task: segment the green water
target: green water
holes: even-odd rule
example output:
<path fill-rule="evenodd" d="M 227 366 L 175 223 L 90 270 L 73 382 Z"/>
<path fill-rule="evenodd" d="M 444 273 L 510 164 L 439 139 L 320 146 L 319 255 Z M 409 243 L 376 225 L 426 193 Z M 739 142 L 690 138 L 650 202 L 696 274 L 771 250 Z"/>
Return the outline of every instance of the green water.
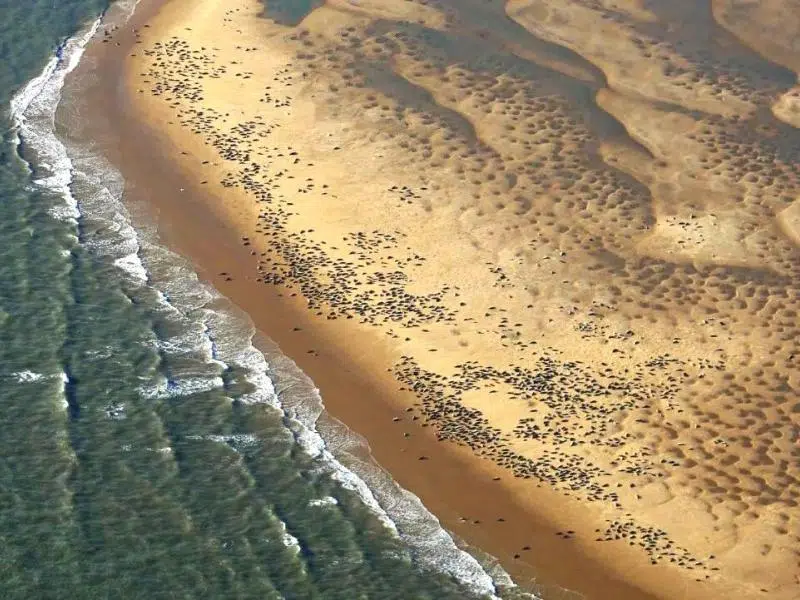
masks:
<path fill-rule="evenodd" d="M 315 433 L 277 408 L 272 387 L 288 390 L 279 398 L 300 414 L 305 406 L 313 413 L 313 390 L 285 359 L 273 355 L 270 370 L 250 344 L 251 326 L 214 292 L 198 284 L 189 267 L 149 238 L 130 229 L 118 197 L 121 186 L 107 166 L 79 148 L 67 148 L 73 164 L 69 190 L 82 211 L 76 219 L 63 218 L 65 200 L 55 186 L 32 183 L 60 172 L 45 146 L 53 140 L 22 131 L 22 148 L 18 150 L 6 109 L 0 169 L 0 500 L 0 599 L 98 598 L 187 599 L 206 598 L 437 599 L 485 597 L 487 577 L 474 560 L 459 551 L 426 513 L 403 517 L 399 535 L 393 532 L 346 472 L 319 450 Z M 39 74 L 62 40 L 90 22 L 105 4 L 102 0 L 1 0 L 0 5 L 0 103 L 5 107 L 26 82 Z M 506 588 L 499 595 L 516 598 L 521 592 Z M 398 491 L 382 490 L 379 499 Z"/>
<path fill-rule="evenodd" d="M 324 4 L 324 0 L 270 0 L 264 2 L 264 16 L 278 23 L 294 26 L 298 24 L 316 8 Z"/>

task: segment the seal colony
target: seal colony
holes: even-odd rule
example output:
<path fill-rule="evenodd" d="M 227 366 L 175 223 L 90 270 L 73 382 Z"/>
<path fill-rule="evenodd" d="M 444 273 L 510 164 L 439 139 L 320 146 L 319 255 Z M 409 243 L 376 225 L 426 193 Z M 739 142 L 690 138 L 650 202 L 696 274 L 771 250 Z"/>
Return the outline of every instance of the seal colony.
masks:
<path fill-rule="evenodd" d="M 796 598 L 800 589 L 799 467 L 800 415 L 800 189 L 796 31 L 780 22 L 796 3 L 775 1 L 747 11 L 734 2 L 650 2 L 421 0 L 330 0 L 297 5 L 284 1 L 171 0 L 136 36 L 127 82 L 134 110 L 169 142 L 176 162 L 217 200 L 216 207 L 237 230 L 255 265 L 246 277 L 304 301 L 313 320 L 346 321 L 355 335 L 383 336 L 395 385 L 386 397 L 410 398 L 393 419 L 398 442 L 414 437 L 417 425 L 503 470 L 519 485 L 555 490 L 582 515 L 552 543 L 577 545 L 657 597 L 677 597 L 653 582 L 671 581 L 694 598 Z M 763 48 L 753 21 L 774 27 Z M 232 265 L 217 276 L 233 283 L 242 266 Z M 117 31 L 105 31 L 103 42 L 113 44 Z M 524 562 L 527 547 L 520 547 L 513 558 Z"/>

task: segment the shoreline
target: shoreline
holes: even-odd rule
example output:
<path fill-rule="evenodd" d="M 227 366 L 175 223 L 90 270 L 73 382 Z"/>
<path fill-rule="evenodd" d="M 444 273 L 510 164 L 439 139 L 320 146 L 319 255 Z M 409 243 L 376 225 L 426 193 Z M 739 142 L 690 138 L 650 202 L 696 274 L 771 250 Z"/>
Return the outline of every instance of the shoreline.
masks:
<path fill-rule="evenodd" d="M 545 486 L 514 478 L 508 471 L 474 455 L 468 448 L 440 441 L 420 424 L 406 420 L 405 410 L 414 407 L 416 396 L 397 390 L 397 379 L 386 369 L 394 363 L 391 344 L 379 335 L 342 320 L 315 318 L 296 289 L 262 284 L 254 278 L 258 264 L 250 244 L 242 245 L 242 238 L 255 239 L 257 206 L 239 206 L 233 210 L 219 202 L 220 191 L 199 183 L 201 174 L 181 157 L 182 148 L 164 127 L 142 117 L 142 111 L 153 107 L 133 94 L 133 83 L 126 80 L 122 65 L 128 54 L 136 54 L 138 37 L 127 31 L 112 36 L 119 46 L 91 44 L 86 52 L 99 62 L 102 77 L 87 93 L 88 104 L 103 117 L 104 125 L 94 124 L 96 136 L 116 138 L 105 150 L 123 174 L 130 189 L 127 200 L 153 214 L 164 242 L 191 260 L 201 276 L 253 318 L 257 328 L 275 342 L 318 385 L 327 412 L 366 439 L 376 460 L 401 486 L 417 495 L 447 530 L 498 559 L 506 571 L 521 581 L 535 578 L 548 600 L 559 597 L 559 589 L 568 589 L 593 600 L 669 598 L 678 575 L 669 568 L 651 568 L 644 557 L 637 558 L 622 545 L 592 549 L 590 541 L 563 540 L 555 534 L 572 528 L 590 531 L 597 522 L 596 515 L 585 519 L 583 504 Z M 143 0 L 134 17 L 133 28 L 166 26 L 171 8 L 188 5 L 186 0 Z M 706 583 L 701 598 L 726 597 L 726 585 L 715 591 Z M 201 147 L 193 145 L 190 154 L 203 157 Z M 398 428 L 411 436 L 401 439 Z M 405 419 L 400 427 L 394 419 Z"/>
<path fill-rule="evenodd" d="M 252 256 L 240 243 L 241 233 L 213 208 L 215 197 L 199 186 L 193 174 L 169 168 L 175 163 L 171 141 L 158 134 L 131 112 L 119 69 L 126 53 L 135 47 L 135 36 L 121 34 L 119 47 L 88 45 L 88 60 L 98 59 L 103 78 L 82 98 L 98 111 L 107 126 L 94 129 L 93 135 L 104 137 L 103 151 L 118 167 L 126 179 L 126 202 L 134 207 L 134 219 L 154 220 L 164 243 L 191 260 L 201 280 L 209 282 L 253 320 L 257 329 L 294 361 L 320 390 L 326 412 L 366 439 L 372 456 L 400 486 L 414 493 L 445 527 L 471 546 L 497 559 L 508 574 L 523 585 L 536 581 L 534 588 L 544 593 L 544 600 L 572 599 L 577 594 L 595 600 L 617 599 L 650 600 L 656 597 L 612 576 L 603 566 L 571 549 L 552 551 L 554 532 L 567 528 L 568 518 L 559 524 L 544 515 L 531 514 L 529 505 L 520 505 L 505 471 L 480 462 L 461 448 L 443 444 L 417 426 L 413 454 L 385 439 L 396 429 L 392 420 L 405 410 L 396 398 L 387 398 L 384 391 L 395 383 L 392 378 L 347 360 L 347 349 L 335 341 L 338 334 L 327 331 L 320 342 L 319 330 L 335 324 L 311 318 L 306 307 L 290 297 L 291 290 L 260 286 L 251 277 Z M 139 28 L 156 15 L 161 7 L 174 0 L 140 0 L 130 26 Z M 158 197 L 159 190 L 185 188 L 187 197 L 199 200 L 189 222 L 185 219 L 187 206 Z M 367 341 L 370 353 L 386 353 L 379 339 Z M 381 398 L 365 406 L 349 402 L 352 396 Z M 434 468 L 421 470 L 417 454 L 435 457 L 424 465 Z M 559 494 L 539 489 L 546 501 L 560 501 Z M 309 358 L 307 351 L 310 346 L 322 350 L 323 356 Z M 522 561 L 512 558 L 526 546 L 531 547 Z M 493 513 L 504 514 L 505 523 L 492 522 Z M 492 529 L 477 530 L 471 522 L 477 520 Z M 458 491 L 468 485 L 473 493 L 466 497 Z M 505 485 L 501 489 L 495 478 L 505 476 Z M 495 510 L 487 507 L 484 499 L 490 498 Z M 214 237 L 213 249 L 207 242 L 209 234 Z M 233 282 L 220 274 L 231 272 Z M 513 532 L 503 525 L 515 522 Z"/>
<path fill-rule="evenodd" d="M 318 330 L 334 324 L 311 318 L 303 304 L 289 297 L 290 291 L 259 285 L 250 278 L 252 257 L 240 243 L 240 232 L 219 213 L 214 214 L 214 197 L 198 185 L 192 174 L 168 167 L 174 163 L 172 144 L 133 114 L 123 87 L 120 63 L 135 45 L 136 37 L 120 32 L 118 48 L 93 43 L 87 47 L 88 60 L 97 60 L 103 77 L 83 96 L 106 125 L 95 129 L 91 135 L 105 137 L 103 151 L 116 164 L 126 179 L 126 203 L 138 207 L 132 214 L 156 222 L 160 237 L 168 246 L 191 260 L 201 280 L 207 281 L 252 318 L 258 331 L 267 336 L 309 376 L 321 392 L 326 412 L 365 439 L 375 460 L 400 486 L 414 493 L 445 527 L 469 544 L 497 559 L 514 580 L 526 585 L 536 580 L 535 589 L 542 591 L 545 600 L 571 598 L 576 594 L 595 600 L 654 600 L 658 597 L 614 576 L 603 565 L 573 548 L 552 548 L 556 531 L 568 528 L 568 517 L 556 522 L 550 515 L 530 513 L 530 505 L 518 503 L 521 486 L 503 470 L 476 458 L 462 448 L 442 444 L 421 427 L 416 427 L 413 454 L 398 448 L 388 438 L 395 428 L 392 419 L 403 414 L 404 406 L 383 394 L 388 386 L 395 387 L 393 378 L 344 359 L 347 349 L 334 342 L 336 334 L 327 331 L 321 343 Z M 141 0 L 129 25 L 138 29 L 152 19 L 164 5 L 175 0 Z M 157 197 L 159 189 L 188 189 L 187 197 L 199 199 L 188 223 L 185 206 Z M 537 490 L 545 503 L 563 501 L 559 494 L 541 488 Z M 380 397 L 366 407 L 348 401 L 353 396 Z M 308 347 L 325 348 L 323 365 L 318 357 L 308 358 Z M 417 454 L 434 456 L 422 471 Z M 372 339 L 369 352 L 385 352 L 378 340 Z M 465 496 L 459 490 L 468 485 L 473 494 Z M 493 513 L 504 515 L 505 522 L 497 523 Z M 486 525 L 479 530 L 470 522 L 477 520 Z M 220 272 L 232 272 L 233 281 L 228 281 Z M 214 239 L 213 250 L 207 243 L 209 233 Z M 505 479 L 501 488 L 495 477 Z M 523 561 L 513 557 L 524 552 Z M 495 510 L 487 507 L 489 497 Z"/>

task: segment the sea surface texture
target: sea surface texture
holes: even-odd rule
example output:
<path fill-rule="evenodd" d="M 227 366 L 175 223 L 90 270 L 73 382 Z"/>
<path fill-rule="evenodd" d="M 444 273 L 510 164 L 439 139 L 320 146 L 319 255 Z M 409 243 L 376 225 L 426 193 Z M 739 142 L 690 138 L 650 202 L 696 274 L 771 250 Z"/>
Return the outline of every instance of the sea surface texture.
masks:
<path fill-rule="evenodd" d="M 360 441 L 339 426 L 326 444 L 313 428 L 322 408 L 315 388 L 290 361 L 273 350 L 268 361 L 252 344 L 254 330 L 248 319 L 197 278 L 187 263 L 159 245 L 152 231 L 135 231 L 121 202 L 125 181 L 91 148 L 70 144 L 70 129 L 91 115 L 73 114 L 68 107 L 55 119 L 66 75 L 76 66 L 89 37 L 113 18 L 122 23 L 134 4 L 118 3 L 102 22 L 94 21 L 107 4 L 99 0 L 17 0 L 0 2 L 0 96 L 4 133 L 0 159 L 0 538 L 0 597 L 6 600 L 120 598 L 381 599 L 519 597 L 499 571 L 492 578 L 472 556 L 461 551 L 420 503 L 364 458 Z"/>

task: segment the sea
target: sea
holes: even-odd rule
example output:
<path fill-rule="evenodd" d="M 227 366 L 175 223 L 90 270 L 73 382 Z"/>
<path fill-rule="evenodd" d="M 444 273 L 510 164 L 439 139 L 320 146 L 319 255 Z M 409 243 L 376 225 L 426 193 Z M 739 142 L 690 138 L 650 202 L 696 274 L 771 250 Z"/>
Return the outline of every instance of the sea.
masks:
<path fill-rule="evenodd" d="M 0 0 L 0 99 L 3 134 L 0 161 L 0 599 L 63 599 L 409 599 L 534 598 L 504 574 L 495 560 L 453 538 L 413 494 L 400 488 L 370 457 L 363 440 L 327 414 L 314 384 L 270 340 L 260 338 L 249 318 L 195 274 L 190 263 L 161 244 L 155 227 L 134 226 L 125 199 L 125 181 L 104 157 L 72 140 L 69 132 L 90 116 L 62 107 L 65 80 L 81 59 L 84 48 L 104 20 L 128 18 L 136 4 L 128 0 L 109 6 L 104 0 Z"/>

